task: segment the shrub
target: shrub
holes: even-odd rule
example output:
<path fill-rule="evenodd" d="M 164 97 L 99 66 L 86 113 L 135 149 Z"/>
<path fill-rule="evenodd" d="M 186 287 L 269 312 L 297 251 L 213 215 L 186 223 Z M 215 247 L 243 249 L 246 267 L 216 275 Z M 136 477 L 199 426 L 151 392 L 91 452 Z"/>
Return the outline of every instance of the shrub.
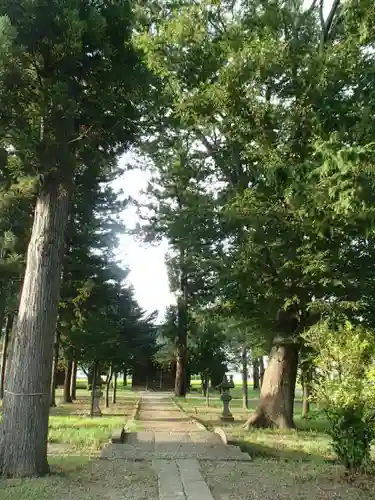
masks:
<path fill-rule="evenodd" d="M 332 406 L 327 406 L 325 412 L 329 425 L 329 433 L 332 439 L 332 446 L 338 458 L 345 467 L 350 470 L 368 469 L 372 462 L 370 453 L 371 451 L 371 444 L 375 437 L 374 414 L 365 405 L 361 404 L 356 406 L 352 405 L 339 408 Z"/>
<path fill-rule="evenodd" d="M 371 444 L 375 438 L 375 388 L 373 383 L 375 372 L 373 361 L 375 353 L 374 333 L 360 326 L 353 326 L 350 322 L 346 322 L 333 328 L 328 322 L 322 322 L 310 329 L 305 335 L 305 339 L 309 346 L 313 348 L 315 352 L 314 360 L 317 376 L 314 382 L 314 395 L 321 406 L 328 420 L 332 446 L 339 459 L 346 468 L 353 471 L 367 469 L 371 462 Z"/>

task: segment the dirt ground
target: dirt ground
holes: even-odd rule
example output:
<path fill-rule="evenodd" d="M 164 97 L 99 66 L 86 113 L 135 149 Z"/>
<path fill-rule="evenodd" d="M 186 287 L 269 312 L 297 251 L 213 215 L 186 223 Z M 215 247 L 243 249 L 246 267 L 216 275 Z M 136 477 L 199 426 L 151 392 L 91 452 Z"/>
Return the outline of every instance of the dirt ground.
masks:
<path fill-rule="evenodd" d="M 132 462 L 120 460 L 96 460 L 84 462 L 83 458 L 66 457 L 66 458 L 56 458 L 51 463 L 52 475 L 45 478 L 24 480 L 0 480 L 0 500 L 126 500 L 158 500 L 157 479 L 150 463 L 144 462 Z"/>
<path fill-rule="evenodd" d="M 218 462 L 201 462 L 202 473 L 213 494 L 215 500 L 348 500 L 373 500 L 375 496 L 375 483 L 374 478 L 361 478 L 351 481 L 346 478 L 341 467 L 325 464 L 315 464 L 311 462 L 306 463 L 291 461 L 256 459 L 251 463 Z"/>

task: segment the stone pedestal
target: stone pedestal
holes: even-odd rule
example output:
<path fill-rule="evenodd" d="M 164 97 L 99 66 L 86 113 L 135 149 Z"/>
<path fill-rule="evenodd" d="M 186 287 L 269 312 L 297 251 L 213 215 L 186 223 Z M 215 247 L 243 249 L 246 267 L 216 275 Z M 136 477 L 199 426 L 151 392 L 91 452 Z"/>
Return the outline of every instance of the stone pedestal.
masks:
<path fill-rule="evenodd" d="M 100 404 L 100 399 L 103 394 L 103 392 L 99 389 L 95 389 L 93 395 L 94 396 L 93 403 L 93 416 L 101 416 L 102 414 L 99 404 Z"/>
<path fill-rule="evenodd" d="M 234 421 L 234 418 L 229 409 L 229 404 L 232 399 L 231 395 L 227 393 L 223 393 L 221 397 L 221 399 L 223 403 L 223 412 L 220 418 L 223 421 Z"/>
<path fill-rule="evenodd" d="M 224 374 L 223 380 L 218 387 L 221 391 L 221 399 L 223 403 L 223 412 L 220 418 L 223 421 L 234 421 L 234 418 L 229 409 L 229 404 L 233 397 L 230 394 L 230 389 L 235 387 L 234 386 L 233 378 L 232 375 L 229 382 L 227 378 Z"/>

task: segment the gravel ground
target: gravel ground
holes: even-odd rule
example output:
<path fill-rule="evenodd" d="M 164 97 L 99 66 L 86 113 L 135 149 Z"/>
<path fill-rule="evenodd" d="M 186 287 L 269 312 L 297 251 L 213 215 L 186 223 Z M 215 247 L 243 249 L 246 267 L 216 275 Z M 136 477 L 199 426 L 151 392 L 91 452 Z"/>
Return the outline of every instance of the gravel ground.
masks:
<path fill-rule="evenodd" d="M 158 500 L 157 478 L 150 462 L 132 462 L 120 460 L 97 460 L 82 462 L 82 458 L 59 458 L 52 468 L 52 475 L 46 478 L 25 480 L 0 480 L 0 500 L 122 500 Z"/>
<path fill-rule="evenodd" d="M 271 460 L 257 459 L 250 463 L 243 463 L 223 462 L 219 463 L 200 461 L 201 471 L 216 500 L 345 500 L 373 500 L 375 496 L 375 483 L 372 478 L 360 478 L 351 483 L 344 477 L 342 469 L 333 465 Z"/>

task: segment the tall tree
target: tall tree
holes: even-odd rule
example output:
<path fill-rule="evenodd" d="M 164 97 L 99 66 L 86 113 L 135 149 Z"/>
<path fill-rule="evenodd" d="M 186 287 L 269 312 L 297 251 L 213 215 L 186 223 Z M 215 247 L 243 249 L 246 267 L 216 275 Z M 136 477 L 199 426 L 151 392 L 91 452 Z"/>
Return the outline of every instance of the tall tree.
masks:
<path fill-rule="evenodd" d="M 338 218 L 332 200 L 347 207 L 349 191 L 364 186 L 358 176 L 346 185 L 344 198 L 339 197 L 348 175 L 346 164 L 353 146 L 368 141 L 363 132 L 367 114 L 360 118 L 357 110 L 372 109 L 362 96 L 373 102 L 368 93 L 373 57 L 370 48 L 373 42 L 369 27 L 373 18 L 368 2 L 333 2 L 328 12 L 324 14 L 324 2 L 313 2 L 307 10 L 301 2 L 263 2 L 255 0 L 241 3 L 207 1 L 193 4 L 179 3 L 179 13 L 172 16 L 167 3 L 152 19 L 152 29 L 145 30 L 139 41 L 147 47 L 148 65 L 159 74 L 163 96 L 159 102 L 165 128 L 189 131 L 196 139 L 189 146 L 190 153 L 199 151 L 213 171 L 210 181 L 216 185 L 211 197 L 216 203 L 206 213 L 207 218 L 219 220 L 214 237 L 210 235 L 211 268 L 208 275 L 216 275 L 216 296 L 231 308 L 232 314 L 251 319 L 253 325 L 261 330 L 272 346 L 257 410 L 246 425 L 292 427 L 294 394 L 301 334 L 324 311 L 339 306 L 349 310 L 359 306 L 362 287 L 371 281 L 370 277 L 355 278 L 354 269 L 372 259 L 371 245 L 372 233 L 365 242 L 360 232 L 367 224 L 359 224 L 359 219 Z M 334 182 L 340 176 L 340 189 L 334 190 Z M 354 163 L 358 166 L 359 155 L 365 153 L 359 149 Z M 340 137 L 332 147 L 333 133 Z M 340 160 L 340 144 L 345 157 Z M 192 209 L 191 222 L 197 212 Z M 354 16 L 361 20 L 355 26 Z"/>
<path fill-rule="evenodd" d="M 66 227 L 75 179 L 78 172 L 89 168 L 93 176 L 100 174 L 103 157 L 107 160 L 124 151 L 134 136 L 137 111 L 134 102 L 139 102 L 141 81 L 137 79 L 138 57 L 131 43 L 132 14 L 129 2 L 120 0 L 109 3 L 72 0 L 38 1 L 4 1 L 0 7 L 1 36 L 0 65 L 0 106 L 2 110 L 1 135 L 9 145 L 25 158 L 25 167 L 30 173 L 39 175 L 39 186 L 20 302 L 5 393 L 1 429 L 1 473 L 6 476 L 28 476 L 48 473 L 47 450 L 48 416 L 53 345 L 56 324 Z M 98 161 L 92 161 L 94 150 Z"/>

